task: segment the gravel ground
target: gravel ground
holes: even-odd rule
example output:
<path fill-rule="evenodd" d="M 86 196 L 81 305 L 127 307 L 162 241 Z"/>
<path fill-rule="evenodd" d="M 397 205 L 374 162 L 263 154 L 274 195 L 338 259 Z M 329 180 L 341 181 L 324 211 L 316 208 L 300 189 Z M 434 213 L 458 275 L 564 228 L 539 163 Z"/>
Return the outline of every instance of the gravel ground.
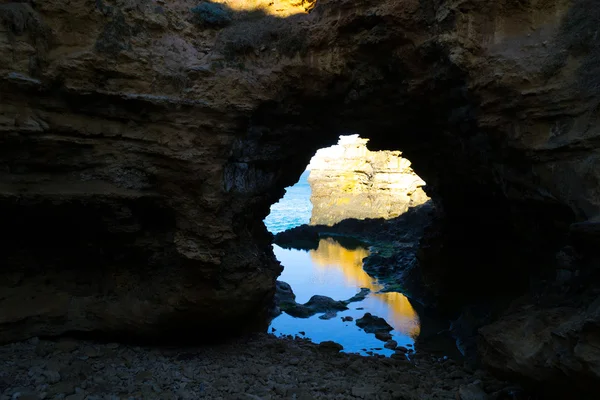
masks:
<path fill-rule="evenodd" d="M 425 399 L 479 400 L 504 398 L 499 393 L 506 385 L 487 376 L 481 370 L 470 373 L 451 360 L 438 359 L 425 355 L 417 355 L 410 361 L 403 358 L 366 357 L 338 352 L 333 346 L 325 344 L 317 345 L 300 338 L 277 338 L 265 333 L 225 344 L 192 348 L 158 347 L 140 347 L 114 343 L 100 343 L 65 338 L 54 341 L 34 339 L 24 342 L 0 346 L 0 400 L 65 399 L 69 400 L 158 399 L 321 399 Z"/>

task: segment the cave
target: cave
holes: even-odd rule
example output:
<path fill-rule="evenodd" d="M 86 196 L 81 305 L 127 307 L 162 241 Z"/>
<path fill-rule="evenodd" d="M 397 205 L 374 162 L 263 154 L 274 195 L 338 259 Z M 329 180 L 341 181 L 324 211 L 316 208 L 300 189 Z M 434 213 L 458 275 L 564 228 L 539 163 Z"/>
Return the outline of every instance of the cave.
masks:
<path fill-rule="evenodd" d="M 581 391 L 594 387 L 598 379 L 598 246 L 599 130 L 596 27 L 600 25 L 600 15 L 593 0 L 472 1 L 460 3 L 428 1 L 302 1 L 295 15 L 224 9 L 231 17 L 203 25 L 191 11 L 197 1 L 164 2 L 123 0 L 73 1 L 67 8 L 60 2 L 9 1 L 0 5 L 0 211 L 2 226 L 0 285 L 0 344 L 79 331 L 140 341 L 207 341 L 265 330 L 280 268 L 271 249 L 272 237 L 262 223 L 270 208 L 298 178 L 316 150 L 334 144 L 341 133 L 354 132 L 369 139 L 370 150 L 401 149 L 427 184 L 427 193 L 437 205 L 435 219 L 422 238 L 418 255 L 424 286 L 433 305 L 456 317 L 470 305 L 484 305 L 491 323 L 480 329 L 478 348 L 483 362 L 494 371 L 538 384 L 579 382 Z M 527 366 L 519 362 L 527 350 L 514 345 L 516 337 L 538 338 L 544 338 Z M 243 34 L 253 27 L 268 30 L 255 35 Z"/>
<path fill-rule="evenodd" d="M 402 156 L 402 151 L 369 151 L 368 140 L 355 135 L 340 135 L 337 145 L 318 150 L 296 183 L 286 189 L 285 196 L 270 208 L 270 213 L 264 221 L 268 231 L 274 234 L 273 251 L 283 270 L 277 281 L 270 330 L 279 336 L 299 335 L 316 343 L 332 340 L 342 346 L 344 352 L 402 357 L 415 351 L 416 340 L 419 352 L 424 348 L 425 339 L 434 329 L 431 325 L 432 316 L 428 315 L 424 335 L 420 335 L 422 326 L 419 314 L 411 302 L 419 301 L 421 306 L 429 302 L 423 298 L 421 278 L 416 259 L 418 244 L 436 208 L 422 188 L 427 184 L 412 170 L 410 161 Z M 455 347 L 448 341 L 446 347 L 451 350 Z"/>

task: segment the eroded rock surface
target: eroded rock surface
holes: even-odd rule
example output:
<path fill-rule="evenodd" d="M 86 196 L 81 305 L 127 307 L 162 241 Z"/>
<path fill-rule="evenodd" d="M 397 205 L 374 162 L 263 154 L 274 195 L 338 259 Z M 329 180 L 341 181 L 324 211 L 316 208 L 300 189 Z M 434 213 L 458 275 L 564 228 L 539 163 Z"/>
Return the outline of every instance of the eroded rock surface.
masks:
<path fill-rule="evenodd" d="M 552 381 L 557 383 L 548 387 L 546 394 L 552 397 L 568 396 L 573 394 L 572 386 L 577 385 L 579 390 L 585 390 L 591 394 L 597 389 L 600 378 L 600 297 L 585 310 L 572 307 L 542 308 L 525 308 L 480 329 L 480 342 L 479 349 L 483 363 L 491 369 L 510 377 L 523 379 L 527 383 L 540 387 L 546 382 Z"/>
<path fill-rule="evenodd" d="M 359 302 L 365 299 L 370 292 L 369 288 L 361 288 L 360 292 L 348 299 L 343 301 L 337 301 L 329 297 L 321 295 L 314 295 L 304 304 L 300 304 L 295 301 L 295 296 L 291 290 L 291 286 L 288 291 L 289 285 L 284 282 L 277 281 L 277 291 L 275 297 L 275 305 L 278 311 L 277 316 L 282 310 L 293 317 L 302 318 L 308 318 L 318 313 L 324 313 L 318 318 L 325 319 L 330 319 L 336 317 L 338 311 L 343 311 L 348 309 L 348 304 L 355 302 Z"/>
<path fill-rule="evenodd" d="M 507 385 L 482 372 L 470 373 L 454 361 L 417 356 L 411 364 L 405 359 L 366 357 L 338 352 L 341 346 L 331 342 L 316 345 L 301 339 L 277 338 L 265 334 L 214 347 L 178 348 L 149 348 L 114 344 L 103 344 L 65 339 L 58 341 L 35 340 L 0 346 L 0 399 L 108 399 L 225 399 L 263 399 L 405 399 L 409 400 L 436 399 L 455 400 L 461 386 L 480 380 L 482 388 L 499 400 Z"/>
<path fill-rule="evenodd" d="M 339 134 L 354 130 L 370 138 L 371 149 L 401 149 L 427 184 L 429 194 L 440 207 L 436 225 L 422 243 L 419 256 L 425 282 L 435 295 L 458 304 L 478 297 L 515 296 L 529 288 L 530 276 L 552 277 L 558 273 L 556 255 L 570 240 L 584 260 L 597 251 L 599 205 L 599 49 L 596 35 L 600 14 L 595 0 L 346 1 L 321 0 L 309 14 L 280 19 L 276 11 L 268 15 L 232 11 L 232 23 L 221 29 L 199 26 L 190 10 L 198 1 L 4 1 L 0 6 L 0 215 L 4 239 L 0 244 L 0 342 L 8 342 L 34 336 L 86 331 L 160 338 L 187 335 L 196 338 L 265 328 L 280 267 L 274 259 L 263 221 L 270 207 L 297 178 L 317 149 L 334 143 Z M 563 285 L 598 285 L 598 263 L 584 263 L 565 279 L 563 264 L 559 268 Z"/>
<path fill-rule="evenodd" d="M 341 136 L 337 145 L 318 151 L 311 160 L 309 180 L 311 191 L 312 214 L 310 220 L 310 225 L 332 225 L 348 218 L 356 219 L 377 218 L 390 219 L 402 214 L 412 207 L 420 205 L 430 200 L 422 188 L 426 183 L 412 170 L 410 161 L 401 157 L 401 151 L 370 151 L 367 147 L 368 140 L 355 135 Z"/>
<path fill-rule="evenodd" d="M 363 317 L 356 320 L 355 322 L 358 327 L 363 329 L 366 333 L 376 333 L 382 331 L 388 332 L 394 329 L 383 318 L 373 315 L 369 313 L 365 313 Z"/>

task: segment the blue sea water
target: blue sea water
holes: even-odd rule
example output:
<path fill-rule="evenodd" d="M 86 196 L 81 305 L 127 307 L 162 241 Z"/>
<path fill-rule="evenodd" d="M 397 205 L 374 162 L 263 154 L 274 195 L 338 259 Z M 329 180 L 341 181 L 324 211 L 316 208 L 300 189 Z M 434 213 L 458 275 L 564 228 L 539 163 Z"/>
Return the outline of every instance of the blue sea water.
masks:
<path fill-rule="evenodd" d="M 393 351 L 383 347 L 383 342 L 376 339 L 374 334 L 368 334 L 358 327 L 354 321 L 369 312 L 386 319 L 393 328 L 391 335 L 398 344 L 411 347 L 420 330 L 419 317 L 406 297 L 399 293 L 379 293 L 383 286 L 362 269 L 363 259 L 370 253 L 367 248 L 348 249 L 333 239 L 321 239 L 318 249 L 309 251 L 281 248 L 273 244 L 274 254 L 284 267 L 283 271 L 279 279 L 290 284 L 299 303 L 305 303 L 314 295 L 325 295 L 337 300 L 345 300 L 355 295 L 363 288 L 369 288 L 372 292 L 362 301 L 350 304 L 348 310 L 339 313 L 337 317 L 325 321 L 317 315 L 305 319 L 295 318 L 285 313 L 272 320 L 270 328 L 276 335 L 301 335 L 309 338 L 316 343 L 328 340 L 333 340 L 341 344 L 346 352 L 365 354 L 377 353 L 389 356 Z M 300 225 L 309 223 L 312 210 L 310 200 L 311 190 L 308 181 L 309 171 L 305 171 L 295 185 L 286 189 L 286 194 L 279 202 L 271 206 L 271 212 L 264 222 L 268 230 L 274 234 Z M 353 321 L 343 321 L 342 317 L 351 317 Z"/>
<path fill-rule="evenodd" d="M 356 320 L 364 316 L 367 312 L 385 319 L 393 329 L 390 333 L 397 344 L 411 348 L 420 331 L 420 319 L 408 299 L 400 293 L 392 292 L 381 293 L 382 285 L 363 270 L 363 260 L 369 253 L 368 248 L 347 249 L 332 238 L 321 239 L 317 249 L 308 251 L 282 248 L 274 245 L 274 253 L 285 268 L 278 279 L 291 285 L 298 303 L 305 303 L 314 295 L 324 295 L 337 300 L 347 300 L 359 292 L 361 288 L 367 288 L 371 291 L 365 300 L 348 304 L 349 310 L 339 312 L 336 317 L 325 320 L 320 313 L 309 318 L 296 318 L 284 313 L 272 320 L 270 328 L 277 335 L 299 335 L 309 338 L 316 343 L 332 340 L 342 345 L 345 352 L 356 353 L 365 355 L 373 353 L 389 356 L 395 351 L 383 347 L 384 343 L 376 338 L 374 334 L 367 333 L 356 325 Z M 342 317 L 351 317 L 352 321 L 343 321 Z"/>
<path fill-rule="evenodd" d="M 308 176 L 311 171 L 305 171 L 300 177 L 299 181 L 294 185 L 286 189 L 286 194 L 279 202 L 272 205 L 270 214 L 265 218 L 264 222 L 267 228 L 271 233 L 275 234 L 297 226 L 309 223 L 312 210 L 312 205 L 310 201 L 311 190 L 308 181 Z"/>

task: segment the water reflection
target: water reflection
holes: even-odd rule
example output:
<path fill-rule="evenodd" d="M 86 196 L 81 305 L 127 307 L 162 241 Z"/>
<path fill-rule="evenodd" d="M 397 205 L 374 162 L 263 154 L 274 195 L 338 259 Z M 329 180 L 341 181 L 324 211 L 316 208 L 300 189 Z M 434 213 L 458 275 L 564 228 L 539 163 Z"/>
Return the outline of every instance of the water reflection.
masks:
<path fill-rule="evenodd" d="M 320 240 L 318 249 L 309 251 L 289 250 L 274 246 L 274 253 L 285 267 L 280 279 L 290 284 L 296 295 L 297 302 L 304 303 L 313 295 L 318 294 L 329 296 L 336 300 L 344 300 L 351 297 L 364 287 L 369 288 L 372 292 L 364 301 L 349 304 L 349 310 L 338 313 L 338 317 L 331 320 L 322 320 L 315 316 L 308 319 L 296 319 L 285 314 L 275 319 L 271 325 L 281 334 L 296 334 L 301 331 L 316 342 L 327 340 L 333 340 L 342 344 L 346 351 L 365 353 L 364 349 L 380 348 L 373 352 L 391 355 L 391 350 L 383 349 L 383 342 L 379 341 L 371 334 L 366 334 L 356 326 L 354 322 L 343 322 L 340 317 L 351 316 L 355 319 L 363 316 L 366 311 L 384 318 L 394 329 L 391 333 L 394 339 L 401 345 L 412 344 L 419 333 L 420 328 L 418 316 L 406 297 L 399 293 L 375 293 L 384 287 L 362 269 L 362 261 L 369 253 L 366 248 L 359 246 L 344 247 L 336 240 L 328 238 Z"/>

